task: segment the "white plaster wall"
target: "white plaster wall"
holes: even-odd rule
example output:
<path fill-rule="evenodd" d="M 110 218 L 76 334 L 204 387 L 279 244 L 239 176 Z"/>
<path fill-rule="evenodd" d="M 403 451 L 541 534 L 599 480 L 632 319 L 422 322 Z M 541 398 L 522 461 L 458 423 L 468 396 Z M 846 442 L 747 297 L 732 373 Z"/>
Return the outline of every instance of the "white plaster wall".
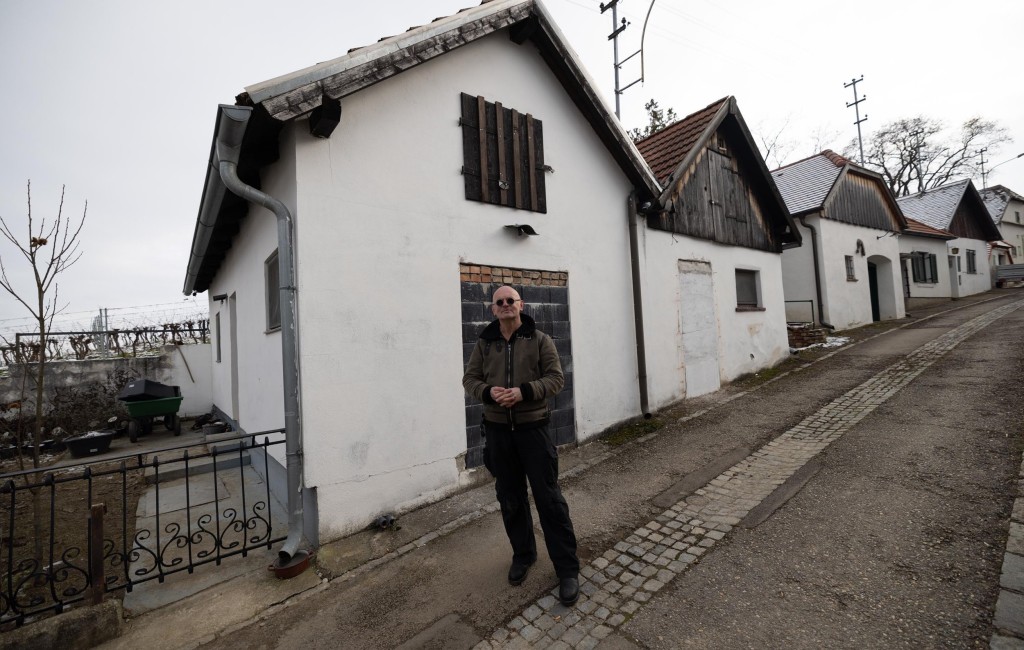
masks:
<path fill-rule="evenodd" d="M 684 359 L 680 358 L 680 305 L 679 260 L 707 261 L 711 267 L 716 317 L 719 328 L 718 346 L 720 382 L 727 382 L 741 375 L 769 367 L 788 357 L 789 353 L 782 282 L 781 255 L 747 248 L 727 246 L 704 240 L 694 239 L 648 229 L 641 229 L 641 271 L 644 310 L 646 354 L 650 404 L 654 409 L 685 397 L 683 375 Z M 765 311 L 736 311 L 736 268 L 759 271 L 761 301 Z"/>
<path fill-rule="evenodd" d="M 459 262 L 569 272 L 577 436 L 582 441 L 639 411 L 630 280 L 626 203 L 630 185 L 531 45 L 517 46 L 502 32 L 455 51 L 344 99 L 341 124 L 329 140 L 311 138 L 304 122 L 294 125 L 297 165 L 297 239 L 306 484 L 317 488 L 322 541 L 326 541 L 363 527 L 382 511 L 401 511 L 442 496 L 466 479 L 460 458 L 465 449 Z M 545 162 L 556 170 L 547 175 L 547 215 L 464 200 L 459 92 L 482 96 L 543 120 Z M 541 236 L 516 238 L 503 225 L 529 222 Z"/>
<path fill-rule="evenodd" d="M 932 254 L 937 257 L 936 261 L 938 278 L 936 283 L 924 283 L 914 282 L 912 268 L 909 261 L 905 261 L 910 282 L 910 299 L 951 298 L 950 279 L 947 260 L 948 253 L 945 240 L 904 234 L 899 237 L 899 244 L 900 252 L 906 254 L 921 252 Z"/>
<path fill-rule="evenodd" d="M 818 219 L 817 223 L 822 254 L 820 258 L 825 295 L 825 320 L 840 330 L 871 324 L 872 318 L 867 262 L 869 257 L 876 256 L 890 260 L 888 277 L 883 277 L 882 271 L 883 267 L 879 267 L 878 283 L 889 285 L 888 294 L 902 297 L 902 282 L 899 269 L 899 250 L 898 237 L 883 230 L 848 224 L 827 219 Z M 905 317 L 905 311 L 901 300 L 896 300 L 892 310 L 882 309 L 883 319 Z M 845 262 L 846 255 L 853 256 L 856 281 L 848 281 Z M 863 241 L 865 254 L 861 255 L 856 249 L 857 240 Z"/>
<path fill-rule="evenodd" d="M 179 411 L 179 416 L 192 417 L 210 412 L 213 403 L 212 392 L 212 377 L 211 373 L 212 357 L 210 344 L 193 344 L 180 346 L 167 346 L 163 355 L 170 361 L 169 378 L 160 380 L 167 384 L 179 386 L 183 399 Z"/>
<path fill-rule="evenodd" d="M 959 249 L 958 256 L 960 260 L 960 297 L 984 292 L 992 289 L 992 281 L 990 261 L 986 246 L 987 242 L 980 240 L 964 238 L 957 238 L 948 242 L 947 246 L 951 251 L 954 247 Z M 975 250 L 976 272 L 968 273 L 966 250 Z"/>
<path fill-rule="evenodd" d="M 1014 263 L 1024 263 L 1024 203 L 1016 200 L 1011 200 L 1008 205 L 1005 213 L 999 225 L 999 229 L 1003 240 L 1015 247 L 1013 255 Z M 1019 214 L 1020 223 L 1016 221 Z"/>
<path fill-rule="evenodd" d="M 797 322 L 818 322 L 818 301 L 814 273 L 813 242 L 810 231 L 797 221 L 797 226 L 802 238 L 802 246 L 785 250 L 781 255 L 782 279 L 786 301 L 790 301 L 786 306 L 787 320 Z M 807 221 L 817 230 L 820 219 L 818 217 L 808 217 Z M 812 301 L 812 304 L 799 302 L 794 301 Z"/>
<path fill-rule="evenodd" d="M 237 235 L 207 293 L 210 300 L 211 329 L 217 313 L 221 313 L 221 362 L 215 362 L 216 340 L 211 347 L 213 403 L 226 414 L 231 415 L 231 347 L 229 339 L 231 329 L 229 301 L 234 297 L 237 317 L 238 381 L 238 424 L 244 430 L 251 433 L 284 427 L 282 381 L 281 332 L 267 330 L 264 262 L 278 247 L 276 218 L 273 213 L 261 207 L 251 205 Z M 286 132 L 281 139 L 281 159 L 273 166 L 263 171 L 261 189 L 295 209 L 293 146 Z M 213 295 L 228 294 L 229 300 L 214 301 Z M 272 450 L 283 462 L 283 450 L 276 447 Z"/>

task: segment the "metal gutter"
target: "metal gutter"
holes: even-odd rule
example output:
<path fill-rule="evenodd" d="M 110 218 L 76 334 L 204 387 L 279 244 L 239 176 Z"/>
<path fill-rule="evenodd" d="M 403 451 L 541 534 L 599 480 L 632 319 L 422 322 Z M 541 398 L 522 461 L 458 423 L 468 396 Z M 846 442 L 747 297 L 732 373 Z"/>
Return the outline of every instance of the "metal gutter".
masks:
<path fill-rule="evenodd" d="M 812 248 L 814 272 L 816 294 L 818 301 L 818 310 L 819 324 L 831 330 L 836 328 L 832 325 L 824 320 L 823 311 L 823 305 L 821 285 L 821 280 L 819 268 L 819 256 L 817 244 L 817 233 L 815 228 L 807 223 L 805 215 L 798 218 L 800 223 L 810 231 Z"/>
<path fill-rule="evenodd" d="M 220 180 L 225 188 L 244 200 L 271 210 L 277 219 L 281 321 L 287 482 L 288 536 L 278 553 L 280 566 L 308 558 L 308 552 L 298 550 L 303 533 L 302 470 L 303 457 L 299 413 L 299 378 L 298 331 L 296 325 L 296 300 L 293 217 L 284 203 L 246 184 L 239 179 L 237 170 L 243 139 L 253 108 L 221 105 L 219 109 L 218 129 L 215 139 L 215 153 Z"/>
<path fill-rule="evenodd" d="M 201 203 L 193 238 L 183 291 L 184 295 L 190 295 L 194 292 L 203 263 L 208 250 L 212 234 L 217 223 L 218 214 L 224 198 L 226 190 L 220 178 L 216 162 L 216 140 L 217 136 L 215 132 Z"/>
<path fill-rule="evenodd" d="M 649 409 L 643 312 L 642 305 L 638 244 L 638 218 L 636 200 L 636 191 L 630 193 L 627 203 L 629 230 L 629 238 L 634 318 L 637 355 L 638 379 L 641 412 L 644 418 L 650 418 L 651 414 Z"/>

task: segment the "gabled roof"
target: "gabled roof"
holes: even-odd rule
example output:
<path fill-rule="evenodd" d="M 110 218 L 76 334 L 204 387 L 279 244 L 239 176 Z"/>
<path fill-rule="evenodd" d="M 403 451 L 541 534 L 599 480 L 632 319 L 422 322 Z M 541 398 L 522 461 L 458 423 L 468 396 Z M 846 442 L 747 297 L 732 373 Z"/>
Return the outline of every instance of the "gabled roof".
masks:
<path fill-rule="evenodd" d="M 361 48 L 354 48 L 341 57 L 247 87 L 236 99 L 238 105 L 256 107 L 241 148 L 239 175 L 248 183 L 258 182 L 258 168 L 277 158 L 276 141 L 282 123 L 307 115 L 323 104 L 324 96 L 336 101 L 457 48 L 505 29 L 515 43 L 531 42 L 635 188 L 640 201 L 657 201 L 662 189 L 625 130 L 604 103 L 582 65 L 540 0 L 484 0 L 481 4 Z M 213 146 L 183 292 L 206 291 L 221 264 L 248 206 L 224 188 L 217 172 L 217 146 Z"/>
<path fill-rule="evenodd" d="M 1011 200 L 1024 202 L 1024 197 L 1004 186 L 1000 185 L 996 185 L 986 189 L 980 190 L 980 194 L 992 218 L 994 223 L 999 224 L 1004 216 L 1007 206 Z"/>
<path fill-rule="evenodd" d="M 912 195 L 897 198 L 897 202 L 905 215 L 931 227 L 952 232 L 951 228 L 959 206 L 965 201 L 976 200 L 981 209 L 986 207 L 970 179 L 965 179 Z M 987 233 L 986 241 L 999 240 L 1001 237 L 991 220 L 979 221 L 978 226 Z"/>
<path fill-rule="evenodd" d="M 745 168 L 753 172 L 748 176 L 752 186 L 760 191 L 762 196 L 767 198 L 768 204 L 777 206 L 779 218 L 785 222 L 779 230 L 782 234 L 778 243 L 783 246 L 799 245 L 801 241 L 800 233 L 786 207 L 739 109 L 735 97 L 729 96 L 716 101 L 637 143 L 637 147 L 651 167 L 663 188 L 660 198 L 661 205 L 668 205 L 685 173 L 694 163 L 701 151 L 707 147 L 720 128 L 727 126 L 734 141 L 729 144 L 732 148 L 736 142 L 742 144 L 735 152 L 745 163 Z"/>
<path fill-rule="evenodd" d="M 773 171 L 772 175 L 791 213 L 795 216 L 824 209 L 846 175 L 852 173 L 872 179 L 880 191 L 882 198 L 891 210 L 901 228 L 906 226 L 904 215 L 884 180 L 878 173 L 856 164 L 843 156 L 829 149 L 825 149 L 819 153 L 802 160 L 781 167 Z"/>
<path fill-rule="evenodd" d="M 948 240 L 957 238 L 957 236 L 945 230 L 937 229 L 908 217 L 906 219 L 907 225 L 903 234 L 929 237 Z"/>
<path fill-rule="evenodd" d="M 822 208 L 828 195 L 840 177 L 846 161 L 840 157 L 841 162 L 823 152 L 779 168 L 771 172 L 789 211 L 795 215 Z"/>
<path fill-rule="evenodd" d="M 685 159 L 708 129 L 709 125 L 731 98 L 725 97 L 689 115 L 636 143 L 638 149 L 654 173 L 662 187 L 667 187 L 671 177 L 681 161 Z"/>
<path fill-rule="evenodd" d="M 949 228 L 955 215 L 956 210 L 961 201 L 968 186 L 969 180 L 963 180 L 915 194 L 898 198 L 897 201 L 907 216 L 934 228 L 945 230 Z"/>

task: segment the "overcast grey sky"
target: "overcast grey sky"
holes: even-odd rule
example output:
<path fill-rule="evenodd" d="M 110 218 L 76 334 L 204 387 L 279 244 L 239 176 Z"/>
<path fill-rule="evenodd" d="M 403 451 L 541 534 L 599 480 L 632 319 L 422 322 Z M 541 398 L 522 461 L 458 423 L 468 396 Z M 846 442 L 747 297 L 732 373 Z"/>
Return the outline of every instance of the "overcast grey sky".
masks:
<path fill-rule="evenodd" d="M 4 129 L 0 154 L 0 215 L 17 228 L 25 222 L 25 181 L 32 179 L 33 213 L 38 218 L 54 214 L 62 184 L 66 185 L 65 212 L 78 216 L 89 201 L 82 259 L 60 283 L 68 314 L 85 316 L 101 307 L 141 309 L 114 311 L 142 322 L 146 313 L 168 316 L 206 308 L 206 295 L 187 301 L 180 293 L 209 153 L 217 103 L 232 103 L 245 86 L 343 55 L 346 51 L 474 4 L 473 0 L 308 1 L 227 3 L 216 0 L 161 2 L 138 0 L 0 0 L 0 121 Z M 956 125 L 977 114 L 1000 122 L 1016 141 L 988 155 L 993 165 L 1024 151 L 1024 93 L 1019 82 L 1024 4 L 1016 0 L 977 0 L 969 4 L 906 0 L 863 0 L 855 4 L 810 0 L 656 0 L 646 38 L 646 80 L 623 95 L 623 123 L 628 129 L 644 124 L 643 103 L 653 97 L 682 116 L 726 95 L 735 95 L 754 136 L 786 126 L 783 138 L 793 145 L 790 161 L 810 155 L 814 131 L 839 133 L 829 144 L 839 151 L 855 134 L 851 90 L 842 85 L 864 74 L 866 134 L 891 119 L 922 114 Z M 599 13 L 598 0 L 544 0 L 612 107 L 611 16 Z M 637 50 L 649 0 L 623 0 L 619 12 L 632 23 L 621 38 L 621 57 Z M 1023 157 L 1000 167 L 988 180 L 1024 192 Z M 21 327 L 24 308 L 0 294 L 0 333 Z M 0 254 L 12 277 L 28 283 L 25 265 L 4 242 Z M 621 71 L 623 86 L 639 76 L 637 57 Z"/>

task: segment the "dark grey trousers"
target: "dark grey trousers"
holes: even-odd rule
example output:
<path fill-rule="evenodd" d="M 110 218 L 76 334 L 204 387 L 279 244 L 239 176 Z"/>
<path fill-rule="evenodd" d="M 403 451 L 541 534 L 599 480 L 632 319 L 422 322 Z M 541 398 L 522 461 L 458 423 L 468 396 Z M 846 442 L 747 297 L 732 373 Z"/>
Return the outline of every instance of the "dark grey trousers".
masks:
<path fill-rule="evenodd" d="M 527 479 L 533 494 L 548 552 L 559 578 L 576 577 L 579 571 L 576 539 L 567 503 L 558 486 L 558 458 L 553 436 L 546 425 L 535 429 L 508 431 L 485 425 L 486 441 L 484 456 L 485 465 L 496 479 L 496 492 L 505 528 L 513 550 L 513 563 L 532 564 L 537 556 L 532 516 L 529 504 L 526 483 Z"/>

